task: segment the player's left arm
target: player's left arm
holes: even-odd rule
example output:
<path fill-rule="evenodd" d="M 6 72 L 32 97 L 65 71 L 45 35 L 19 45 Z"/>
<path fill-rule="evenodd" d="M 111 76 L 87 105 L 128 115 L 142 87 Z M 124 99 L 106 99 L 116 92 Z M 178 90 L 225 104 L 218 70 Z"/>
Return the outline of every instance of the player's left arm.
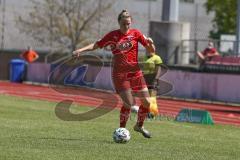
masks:
<path fill-rule="evenodd" d="M 147 45 L 145 47 L 148 53 L 154 53 L 156 49 L 155 50 L 155 46 L 153 41 L 149 36 L 147 39 L 146 37 Z"/>
<path fill-rule="evenodd" d="M 155 66 L 155 73 L 156 73 L 153 84 L 156 88 L 158 85 L 161 74 L 161 64 L 163 63 L 161 57 L 159 56 L 155 56 L 157 57 L 154 62 Z"/>
<path fill-rule="evenodd" d="M 155 51 L 155 46 L 153 40 L 149 37 L 144 36 L 141 32 L 137 30 L 138 40 L 146 49 L 148 53 L 154 53 Z"/>
<path fill-rule="evenodd" d="M 160 78 L 161 72 L 161 68 L 160 64 L 156 64 L 155 66 L 156 72 L 155 80 L 159 80 Z"/>

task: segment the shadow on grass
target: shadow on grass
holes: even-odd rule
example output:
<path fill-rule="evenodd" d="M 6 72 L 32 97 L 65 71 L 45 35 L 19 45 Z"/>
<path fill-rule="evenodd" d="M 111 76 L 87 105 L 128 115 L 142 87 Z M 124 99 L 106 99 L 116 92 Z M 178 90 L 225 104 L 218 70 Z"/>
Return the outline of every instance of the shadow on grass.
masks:
<path fill-rule="evenodd" d="M 103 139 L 104 140 L 94 139 L 89 139 L 83 138 L 85 139 L 81 138 L 83 139 L 79 138 L 69 138 L 53 137 L 13 137 L 11 138 L 23 139 L 27 139 L 42 140 L 46 140 L 61 141 L 75 141 L 86 142 L 97 143 L 102 142 L 100 143 L 111 144 L 115 144 L 115 143 L 110 137 L 109 140 Z"/>

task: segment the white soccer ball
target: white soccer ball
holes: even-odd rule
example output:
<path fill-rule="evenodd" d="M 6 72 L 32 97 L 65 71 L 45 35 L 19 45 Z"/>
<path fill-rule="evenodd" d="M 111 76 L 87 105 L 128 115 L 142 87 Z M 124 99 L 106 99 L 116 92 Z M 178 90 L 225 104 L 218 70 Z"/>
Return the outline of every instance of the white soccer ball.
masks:
<path fill-rule="evenodd" d="M 113 133 L 113 140 L 117 143 L 127 143 L 130 139 L 131 135 L 130 137 L 130 132 L 125 128 L 120 128 L 116 129 Z"/>

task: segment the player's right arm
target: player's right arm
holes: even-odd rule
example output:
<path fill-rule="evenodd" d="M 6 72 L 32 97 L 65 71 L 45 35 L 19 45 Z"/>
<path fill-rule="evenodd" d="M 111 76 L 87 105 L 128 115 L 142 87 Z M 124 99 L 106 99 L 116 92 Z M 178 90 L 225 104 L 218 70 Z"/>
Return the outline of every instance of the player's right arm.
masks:
<path fill-rule="evenodd" d="M 112 32 L 111 34 L 111 32 L 107 34 L 103 37 L 103 38 L 99 40 L 95 43 L 90 44 L 84 47 L 77 50 L 73 51 L 73 56 L 79 57 L 82 52 L 91 51 L 95 50 L 99 48 L 103 48 L 111 39 Z"/>
<path fill-rule="evenodd" d="M 74 51 L 73 52 L 73 56 L 77 56 L 78 57 L 82 52 L 91 51 L 98 49 L 100 47 L 96 44 L 98 43 L 93 43 L 91 44 L 90 44 L 82 48 L 78 49 Z"/>

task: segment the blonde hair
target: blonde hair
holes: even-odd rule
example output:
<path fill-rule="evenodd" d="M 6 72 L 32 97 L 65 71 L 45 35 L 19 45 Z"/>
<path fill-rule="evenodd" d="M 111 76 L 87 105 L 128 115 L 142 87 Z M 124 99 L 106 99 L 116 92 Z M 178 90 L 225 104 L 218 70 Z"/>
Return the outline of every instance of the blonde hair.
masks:
<path fill-rule="evenodd" d="M 132 18 L 130 14 L 127 10 L 122 10 L 122 11 L 118 16 L 118 21 L 119 23 L 121 19 L 125 18 L 129 18 L 129 16 L 132 20 Z"/>

